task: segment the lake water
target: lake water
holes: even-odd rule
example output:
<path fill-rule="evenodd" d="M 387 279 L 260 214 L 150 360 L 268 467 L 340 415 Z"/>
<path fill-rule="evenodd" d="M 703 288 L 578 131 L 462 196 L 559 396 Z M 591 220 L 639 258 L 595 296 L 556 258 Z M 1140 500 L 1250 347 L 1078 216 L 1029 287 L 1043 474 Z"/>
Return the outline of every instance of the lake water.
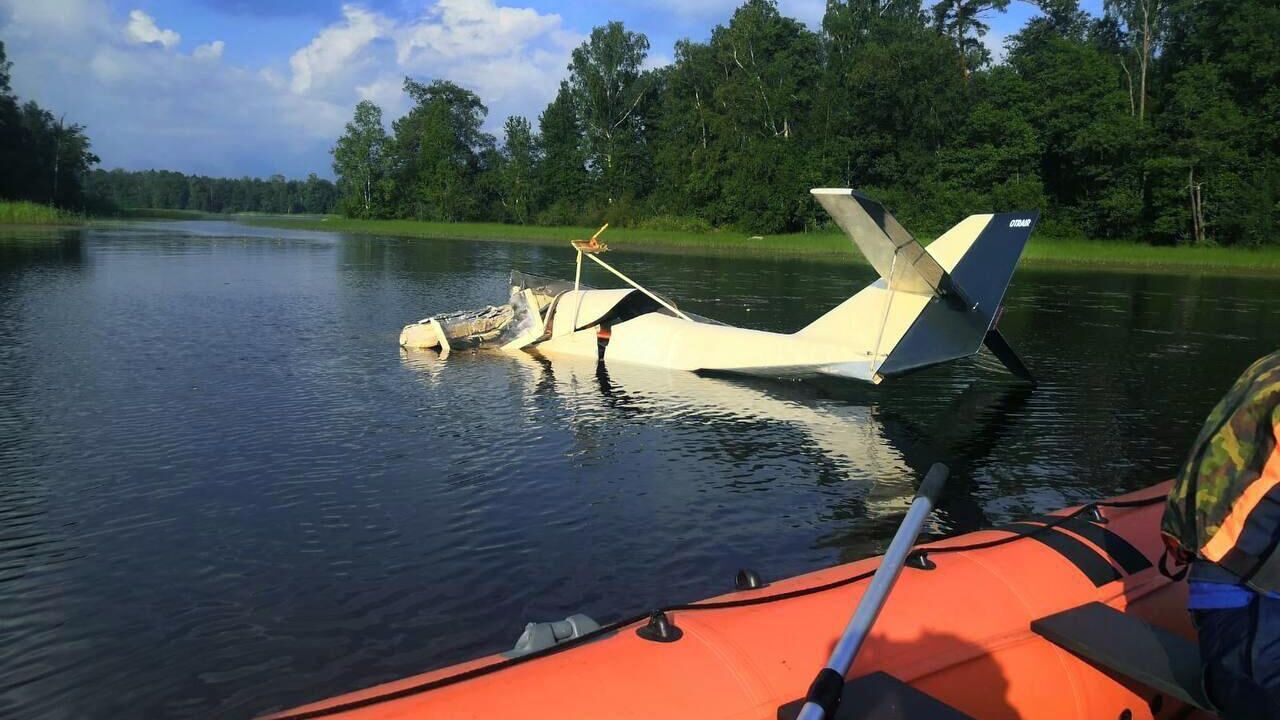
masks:
<path fill-rule="evenodd" d="M 0 235 L 0 717 L 242 717 L 365 686 L 511 646 L 525 623 L 584 611 L 601 621 L 728 591 L 740 566 L 775 579 L 883 550 L 921 472 L 936 460 L 950 463 L 954 479 L 930 531 L 950 534 L 1154 483 L 1171 475 L 1215 399 L 1250 361 L 1276 348 L 1280 281 L 1268 278 L 1020 269 L 1000 327 L 1042 381 L 1029 393 L 984 356 L 874 387 L 855 384 L 748 381 L 494 353 L 402 354 L 395 341 L 402 325 L 431 313 L 501 302 L 510 268 L 572 279 L 573 255 L 567 247 L 346 237 L 201 222 Z M 608 259 L 691 311 L 750 327 L 795 331 L 870 280 L 868 267 L 780 260 L 618 253 Z"/>

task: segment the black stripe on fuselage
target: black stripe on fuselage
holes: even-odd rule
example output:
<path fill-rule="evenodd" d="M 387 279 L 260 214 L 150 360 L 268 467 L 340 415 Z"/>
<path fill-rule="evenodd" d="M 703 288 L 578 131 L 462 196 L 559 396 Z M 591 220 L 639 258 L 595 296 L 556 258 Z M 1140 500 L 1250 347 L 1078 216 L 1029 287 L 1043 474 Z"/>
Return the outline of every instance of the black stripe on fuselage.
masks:
<path fill-rule="evenodd" d="M 1097 587 L 1121 579 L 1121 574 L 1106 558 L 1080 540 L 1051 528 L 1029 523 L 1013 523 L 996 529 L 1022 535 L 1039 542 L 1053 550 L 1076 566 Z"/>
<path fill-rule="evenodd" d="M 1102 550 L 1120 565 L 1121 569 L 1127 574 L 1134 574 L 1152 567 L 1152 563 L 1146 556 L 1123 537 L 1102 526 L 1077 517 L 1063 518 L 1059 516 L 1047 516 L 1034 517 L 1035 522 L 1052 523 L 1086 539 Z"/>

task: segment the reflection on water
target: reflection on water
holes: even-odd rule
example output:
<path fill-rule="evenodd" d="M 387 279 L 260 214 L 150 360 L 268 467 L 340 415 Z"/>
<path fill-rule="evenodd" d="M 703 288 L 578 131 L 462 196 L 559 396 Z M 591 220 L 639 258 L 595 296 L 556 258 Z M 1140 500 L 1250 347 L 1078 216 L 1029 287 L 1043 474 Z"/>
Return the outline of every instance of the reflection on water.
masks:
<path fill-rule="evenodd" d="M 776 578 L 875 552 L 885 545 L 924 468 L 948 461 L 954 477 L 930 531 L 947 534 L 1149 484 L 1170 474 L 1210 405 L 1247 363 L 1275 346 L 1280 283 L 1271 279 L 1020 270 L 1001 327 L 1042 381 L 1033 393 L 1012 384 L 996 361 L 982 357 L 875 387 L 843 382 L 778 383 L 487 352 L 402 354 L 394 344 L 402 324 L 436 311 L 482 306 L 503 298 L 510 268 L 571 279 L 573 254 L 555 247 L 368 238 L 242 229 L 226 223 L 158 223 L 79 231 L 0 236 L 0 717 L 243 716 L 392 678 L 511 645 L 525 623 L 584 611 L 600 620 L 727 591 L 739 566 Z M 745 326 L 790 331 L 800 328 L 871 279 L 863 266 L 616 253 L 617 265 L 691 311 Z"/>

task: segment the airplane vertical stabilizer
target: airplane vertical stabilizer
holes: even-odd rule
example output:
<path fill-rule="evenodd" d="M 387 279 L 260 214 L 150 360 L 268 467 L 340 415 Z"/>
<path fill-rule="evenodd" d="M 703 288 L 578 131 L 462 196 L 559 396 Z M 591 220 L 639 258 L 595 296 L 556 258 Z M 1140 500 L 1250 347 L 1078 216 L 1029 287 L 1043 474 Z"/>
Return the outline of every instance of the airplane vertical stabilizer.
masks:
<path fill-rule="evenodd" d="M 953 229 L 961 232 L 945 234 L 928 247 L 932 254 L 936 244 L 938 255 L 954 257 L 954 264 L 947 269 L 948 281 L 955 291 L 931 300 L 876 371 L 884 377 L 891 377 L 976 353 L 992 330 L 1013 272 L 1038 219 L 1037 211 L 1003 213 L 971 217 Z M 1001 344 L 1002 358 L 1013 353 L 1006 343 Z M 1011 366 L 1015 374 L 1024 375 L 1025 367 L 1020 371 Z M 981 226 L 972 219 L 986 217 Z"/>
<path fill-rule="evenodd" d="M 976 353 L 985 342 L 1013 373 L 1030 381 L 1030 373 L 994 327 L 1005 290 L 1039 215 L 1035 211 L 973 215 L 961 221 L 925 248 L 880 204 L 850 189 L 817 189 L 810 191 L 848 235 L 881 278 L 799 332 L 803 336 L 865 348 L 877 379 L 903 374 Z"/>

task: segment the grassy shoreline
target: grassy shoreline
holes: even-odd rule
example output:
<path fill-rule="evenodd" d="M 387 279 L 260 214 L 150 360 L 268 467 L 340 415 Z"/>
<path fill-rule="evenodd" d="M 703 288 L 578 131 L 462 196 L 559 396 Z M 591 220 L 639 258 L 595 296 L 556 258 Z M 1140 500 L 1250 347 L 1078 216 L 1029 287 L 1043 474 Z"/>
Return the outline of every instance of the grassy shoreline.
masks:
<path fill-rule="evenodd" d="M 1228 270 L 1263 273 L 1280 273 L 1280 248 L 1262 249 L 1154 246 L 1136 242 L 1044 238 L 1034 235 L 1023 258 L 1030 265 L 1165 269 Z M 616 249 L 658 252 L 709 252 L 719 254 L 758 254 L 817 259 L 858 261 L 845 237 L 837 231 L 749 237 L 731 230 L 706 233 L 620 228 L 610 229 L 601 237 Z M 588 237 L 595 228 L 522 226 L 488 223 L 449 223 L 403 220 L 361 220 L 332 217 L 319 218 L 241 217 L 239 221 L 256 226 L 431 239 L 519 241 L 553 245 L 567 244 L 568 239 Z"/>
<path fill-rule="evenodd" d="M 23 201 L 0 201 L 0 226 L 71 226 L 83 224 L 84 220 L 83 216 L 46 205 Z"/>

